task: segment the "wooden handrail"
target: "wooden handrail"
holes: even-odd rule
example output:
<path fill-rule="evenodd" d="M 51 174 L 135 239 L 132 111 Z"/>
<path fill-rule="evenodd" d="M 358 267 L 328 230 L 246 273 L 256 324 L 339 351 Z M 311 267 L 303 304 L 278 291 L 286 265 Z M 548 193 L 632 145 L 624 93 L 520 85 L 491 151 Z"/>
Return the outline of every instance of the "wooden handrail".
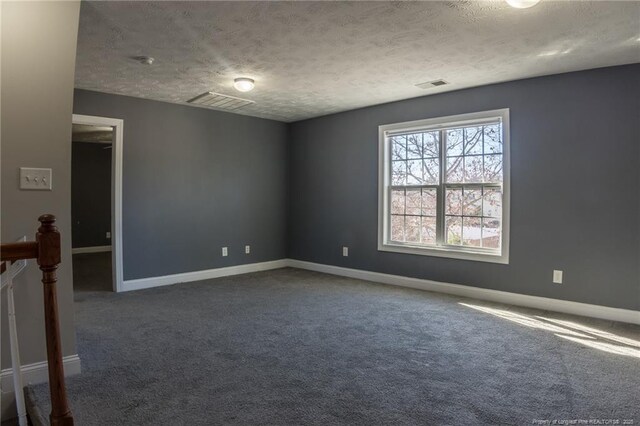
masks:
<path fill-rule="evenodd" d="M 50 422 L 52 426 L 74 426 L 73 418 L 67 400 L 62 359 L 56 288 L 57 278 L 56 271 L 61 261 L 61 254 L 60 235 L 55 224 L 55 216 L 46 214 L 38 218 L 41 225 L 38 229 L 35 242 L 22 242 L 6 244 L 2 244 L 0 248 L 0 261 L 14 261 L 22 259 L 36 259 L 43 276 L 45 326 L 51 405 Z"/>
<path fill-rule="evenodd" d="M 34 242 L 18 242 L 14 243 L 2 244 L 2 261 L 8 261 L 12 262 L 17 260 L 26 259 L 30 259 L 37 258 L 38 254 L 38 246 L 37 242 L 33 241 Z"/>

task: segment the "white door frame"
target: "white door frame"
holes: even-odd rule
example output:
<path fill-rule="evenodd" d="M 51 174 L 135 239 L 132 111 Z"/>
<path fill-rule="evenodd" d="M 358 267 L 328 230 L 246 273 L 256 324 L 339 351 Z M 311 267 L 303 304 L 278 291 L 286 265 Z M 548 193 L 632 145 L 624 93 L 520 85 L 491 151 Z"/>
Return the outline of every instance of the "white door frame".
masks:
<path fill-rule="evenodd" d="M 73 114 L 72 119 L 73 124 L 91 125 L 100 126 L 112 126 L 114 129 L 114 138 L 112 144 L 112 171 L 111 175 L 112 183 L 112 201 L 111 205 L 112 209 L 111 215 L 112 229 L 112 260 L 113 292 L 119 292 L 123 290 L 123 266 L 122 243 L 122 188 L 123 134 L 123 120 L 119 119 L 103 117 Z"/>

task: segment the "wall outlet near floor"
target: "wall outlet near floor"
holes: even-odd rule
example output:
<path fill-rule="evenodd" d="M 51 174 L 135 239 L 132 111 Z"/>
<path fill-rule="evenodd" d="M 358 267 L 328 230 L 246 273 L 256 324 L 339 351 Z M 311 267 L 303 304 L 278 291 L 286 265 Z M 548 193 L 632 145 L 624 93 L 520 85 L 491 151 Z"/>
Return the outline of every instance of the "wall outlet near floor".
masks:
<path fill-rule="evenodd" d="M 349 255 L 349 248 L 347 246 L 343 246 L 342 249 L 342 254 L 344 257 L 348 257 Z"/>
<path fill-rule="evenodd" d="M 106 238 L 109 239 L 111 238 L 111 232 L 106 232 Z"/>
<path fill-rule="evenodd" d="M 562 284 L 563 280 L 563 271 L 561 270 L 554 270 L 553 273 L 553 283 L 560 284 Z"/>
<path fill-rule="evenodd" d="M 228 256 L 228 248 L 226 247 L 222 247 L 222 256 L 224 257 Z"/>
<path fill-rule="evenodd" d="M 246 245 L 245 248 L 245 254 L 250 254 L 251 249 L 250 246 L 251 245 Z"/>

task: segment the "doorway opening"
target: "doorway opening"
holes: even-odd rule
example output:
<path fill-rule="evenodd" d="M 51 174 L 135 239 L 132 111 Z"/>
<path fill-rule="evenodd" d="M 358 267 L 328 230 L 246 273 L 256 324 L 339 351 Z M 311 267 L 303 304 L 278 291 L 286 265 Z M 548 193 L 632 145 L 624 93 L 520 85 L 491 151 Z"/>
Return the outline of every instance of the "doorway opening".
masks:
<path fill-rule="evenodd" d="M 122 269 L 122 146 L 123 124 L 122 120 L 103 117 L 86 116 L 73 114 L 72 124 L 72 168 L 71 172 L 72 188 L 71 204 L 72 220 L 72 240 L 74 292 L 121 291 L 123 278 Z"/>

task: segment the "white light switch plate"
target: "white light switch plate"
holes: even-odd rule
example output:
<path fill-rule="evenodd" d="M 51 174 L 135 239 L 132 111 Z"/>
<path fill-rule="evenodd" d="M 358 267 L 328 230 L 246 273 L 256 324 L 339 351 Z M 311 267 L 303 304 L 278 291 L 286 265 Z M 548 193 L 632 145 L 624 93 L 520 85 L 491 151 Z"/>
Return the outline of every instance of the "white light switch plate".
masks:
<path fill-rule="evenodd" d="M 52 190 L 52 169 L 48 168 L 20 168 L 20 189 L 29 190 Z"/>
<path fill-rule="evenodd" d="M 224 257 L 228 256 L 228 248 L 226 247 L 222 247 L 222 256 Z"/>
<path fill-rule="evenodd" d="M 250 254 L 250 245 L 246 245 L 245 248 L 245 254 Z"/>
<path fill-rule="evenodd" d="M 345 246 L 342 249 L 342 254 L 344 257 L 348 257 L 349 253 L 349 248 Z"/>

